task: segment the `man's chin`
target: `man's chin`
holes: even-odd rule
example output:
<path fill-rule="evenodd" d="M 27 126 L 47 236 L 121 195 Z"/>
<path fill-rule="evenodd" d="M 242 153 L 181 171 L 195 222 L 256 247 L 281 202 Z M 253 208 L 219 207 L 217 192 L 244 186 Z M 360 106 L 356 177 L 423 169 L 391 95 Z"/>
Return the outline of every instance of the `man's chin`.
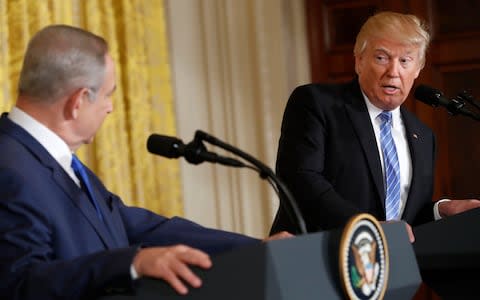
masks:
<path fill-rule="evenodd" d="M 383 106 L 382 109 L 387 110 L 391 110 L 395 109 L 401 105 L 406 100 L 402 98 L 404 97 L 398 96 L 387 96 L 389 97 L 385 97 L 381 102 Z"/>

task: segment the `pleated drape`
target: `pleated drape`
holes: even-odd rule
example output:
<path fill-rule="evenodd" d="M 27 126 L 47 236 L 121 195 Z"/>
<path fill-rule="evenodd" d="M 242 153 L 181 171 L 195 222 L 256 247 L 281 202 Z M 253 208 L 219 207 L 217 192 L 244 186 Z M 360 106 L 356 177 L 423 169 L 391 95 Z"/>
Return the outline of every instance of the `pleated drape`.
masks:
<path fill-rule="evenodd" d="M 117 65 L 117 89 L 114 95 L 114 112 L 108 117 L 97 135 L 93 144 L 81 148 L 79 155 L 86 164 L 97 173 L 109 189 L 120 196 L 127 204 L 145 207 L 167 216 L 182 215 L 183 211 L 181 197 L 179 167 L 177 162 L 153 156 L 146 151 L 146 140 L 151 133 L 159 133 L 167 135 L 176 135 L 175 118 L 168 55 L 167 35 L 165 25 L 164 4 L 162 0 L 0 0 L 0 111 L 8 111 L 15 102 L 18 78 L 25 49 L 29 39 L 37 31 L 46 25 L 58 23 L 73 25 L 86 29 L 104 37 L 109 43 L 111 53 Z"/>

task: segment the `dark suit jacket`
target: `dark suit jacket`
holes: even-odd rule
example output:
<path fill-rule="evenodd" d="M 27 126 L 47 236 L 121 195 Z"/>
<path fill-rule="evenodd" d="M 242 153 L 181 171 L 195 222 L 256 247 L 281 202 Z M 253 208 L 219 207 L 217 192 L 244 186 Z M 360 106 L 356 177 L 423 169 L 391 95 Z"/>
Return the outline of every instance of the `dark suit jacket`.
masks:
<path fill-rule="evenodd" d="M 331 85 L 310 84 L 296 88 L 292 94 L 285 109 L 277 158 L 277 173 L 291 191 L 305 218 L 308 232 L 334 228 L 344 225 L 352 215 L 364 212 L 371 214 L 380 220 L 385 220 L 385 211 L 384 204 L 385 196 L 380 158 L 374 133 L 366 105 L 357 80 L 347 84 Z M 402 219 L 413 225 L 433 220 L 433 205 L 432 201 L 435 146 L 435 139 L 432 131 L 406 110 L 401 107 L 401 116 L 404 122 L 412 161 L 413 173 L 410 190 Z M 272 232 L 283 230 L 297 231 L 295 227 L 288 217 L 282 206 L 278 211 L 272 227 Z"/>
<path fill-rule="evenodd" d="M 110 290 L 126 290 L 131 287 L 130 266 L 139 246 L 186 244 L 203 250 L 211 254 L 222 252 L 238 246 L 257 243 L 258 240 L 237 234 L 205 228 L 181 218 L 168 219 L 143 209 L 125 206 L 117 196 L 109 192 L 92 172 L 88 170 L 95 194 L 104 217 L 104 224 L 98 217 L 87 195 L 73 181 L 61 167 L 39 143 L 23 129 L 9 120 L 5 114 L 0 118 L 0 299 L 90 299 L 99 293 Z"/>

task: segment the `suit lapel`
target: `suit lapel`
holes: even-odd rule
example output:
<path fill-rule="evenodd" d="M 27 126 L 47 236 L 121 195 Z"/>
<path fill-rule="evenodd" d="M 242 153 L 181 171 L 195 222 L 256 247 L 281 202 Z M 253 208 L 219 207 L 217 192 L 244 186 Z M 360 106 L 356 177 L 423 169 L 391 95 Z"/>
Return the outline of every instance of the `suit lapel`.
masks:
<path fill-rule="evenodd" d="M 77 186 L 65 171 L 59 166 L 53 170 L 52 175 L 54 180 L 64 191 L 72 201 L 79 209 L 84 216 L 92 226 L 95 230 L 107 248 L 115 248 L 115 243 L 112 238 L 110 233 L 105 225 L 99 217 L 87 194 L 81 188 Z"/>
<path fill-rule="evenodd" d="M 100 189 L 98 184 L 93 184 L 93 193 L 94 193 L 100 208 L 101 212 L 104 217 L 104 222 L 102 225 L 106 226 L 110 234 L 109 236 L 113 239 L 117 247 L 123 247 L 128 246 L 128 238 L 124 229 L 124 225 L 117 207 L 114 203 L 113 198 L 115 196 L 108 192 L 107 193 L 105 188 Z M 89 171 L 89 176 L 91 176 L 92 182 L 97 181 L 96 176 L 94 180 L 93 179 L 94 174 Z M 92 210 L 97 218 L 96 211 L 95 212 L 92 205 Z"/>
<path fill-rule="evenodd" d="M 352 85 L 349 86 L 345 95 L 345 105 L 347 113 L 350 118 L 353 127 L 357 135 L 365 157 L 379 197 L 382 206 L 384 209 L 384 202 L 385 194 L 383 180 L 383 176 L 378 147 L 377 146 L 374 130 L 372 126 L 369 114 L 357 81 L 354 81 Z"/>
<path fill-rule="evenodd" d="M 412 115 L 407 111 L 403 108 L 401 108 L 401 113 L 405 128 L 407 141 L 409 146 L 411 159 L 412 169 L 412 174 L 411 183 L 403 215 L 403 219 L 408 219 L 408 216 L 410 209 L 414 203 L 412 203 L 411 199 L 414 199 L 418 189 L 416 182 L 418 182 L 419 174 L 420 171 L 418 167 L 418 157 L 427 157 L 426 155 L 421 153 L 422 149 L 421 142 L 422 144 L 422 136 L 420 135 L 421 129 L 416 126 L 417 123 Z"/>
<path fill-rule="evenodd" d="M 114 248 L 115 244 L 107 229 L 98 217 L 93 206 L 92 206 L 88 197 L 74 182 L 58 163 L 38 141 L 22 128 L 8 119 L 7 114 L 3 114 L 0 120 L 0 130 L 9 135 L 27 148 L 32 155 L 36 157 L 43 166 L 51 170 L 53 180 L 60 186 L 67 196 L 79 209 L 95 230 L 107 248 Z"/>

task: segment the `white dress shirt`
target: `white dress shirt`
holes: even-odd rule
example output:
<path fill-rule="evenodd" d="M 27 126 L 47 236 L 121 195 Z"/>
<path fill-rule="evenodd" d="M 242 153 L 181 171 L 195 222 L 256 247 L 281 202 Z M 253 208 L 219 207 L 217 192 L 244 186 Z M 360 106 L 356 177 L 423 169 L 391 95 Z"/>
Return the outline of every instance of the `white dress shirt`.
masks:
<path fill-rule="evenodd" d="M 13 107 L 8 116 L 9 119 L 24 129 L 38 141 L 48 152 L 61 166 L 77 185 L 80 186 L 80 182 L 73 170 L 71 166 L 72 152 L 62 138 L 45 126 L 17 107 Z"/>
<path fill-rule="evenodd" d="M 402 216 L 408 196 L 412 175 L 412 167 L 411 158 L 406 136 L 406 130 L 400 115 L 400 109 L 397 108 L 391 111 L 392 115 L 392 125 L 391 132 L 396 147 L 400 170 L 400 206 L 399 219 Z M 378 116 L 383 111 L 372 104 L 364 94 L 365 101 L 374 130 L 380 159 L 382 167 L 383 179 L 385 188 L 385 181 L 383 153 L 380 145 L 380 128 L 381 122 Z"/>
<path fill-rule="evenodd" d="M 391 133 L 396 147 L 400 168 L 400 208 L 399 219 L 402 216 L 407 200 L 410 188 L 413 173 L 412 164 L 405 128 L 400 112 L 400 108 L 399 107 L 391 111 L 392 115 L 392 124 Z M 372 125 L 373 126 L 382 167 L 382 173 L 384 174 L 384 168 L 383 153 L 381 149 L 380 138 L 380 129 L 381 121 L 377 117 L 383 110 L 373 105 L 365 94 L 362 91 L 368 111 Z M 444 201 L 450 201 L 447 199 L 443 199 L 435 203 L 433 210 L 435 220 L 441 219 L 438 209 L 438 204 Z M 385 187 L 385 174 L 383 177 Z"/>

